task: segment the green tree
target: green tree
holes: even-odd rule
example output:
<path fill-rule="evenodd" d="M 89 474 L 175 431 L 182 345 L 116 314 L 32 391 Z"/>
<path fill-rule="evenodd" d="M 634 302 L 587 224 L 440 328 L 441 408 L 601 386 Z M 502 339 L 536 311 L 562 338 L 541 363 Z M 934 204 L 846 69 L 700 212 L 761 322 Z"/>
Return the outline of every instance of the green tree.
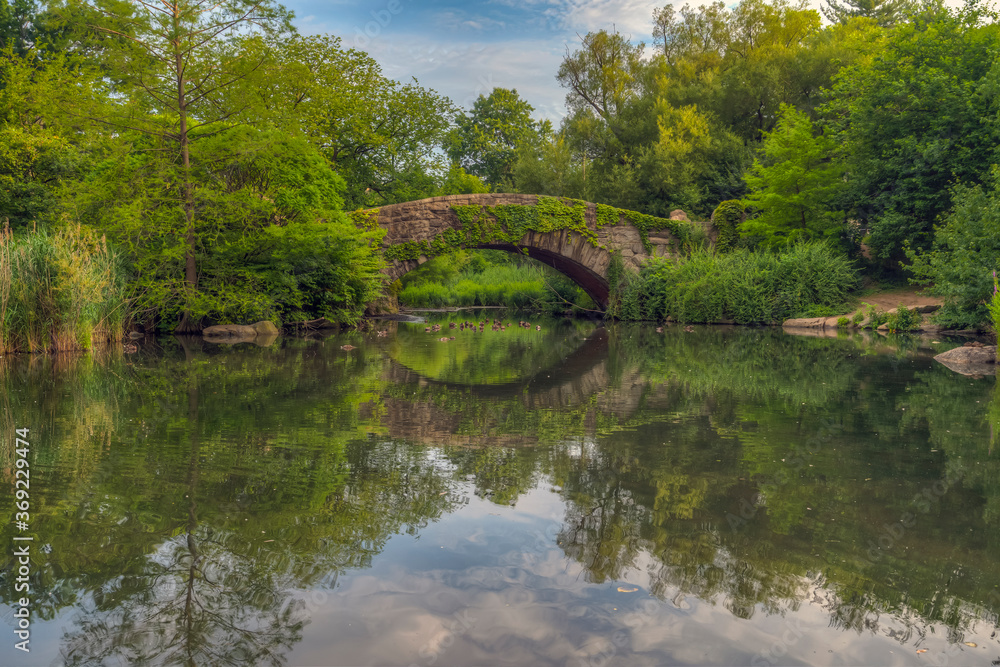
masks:
<path fill-rule="evenodd" d="M 935 318 L 944 324 L 962 328 L 974 328 L 989 320 L 988 306 L 993 294 L 993 272 L 1000 268 L 1000 170 L 994 167 L 986 184 L 957 186 L 953 191 L 953 208 L 948 211 L 935 231 L 933 246 L 924 252 L 909 252 L 910 266 L 917 281 L 929 285 L 928 292 L 945 299 L 945 304 Z"/>
<path fill-rule="evenodd" d="M 163 166 L 157 169 L 169 195 L 159 203 L 159 233 L 184 254 L 183 283 L 173 282 L 176 298 L 183 303 L 177 328 L 179 332 L 200 330 L 200 323 L 193 313 L 200 298 L 198 253 L 213 222 L 199 215 L 199 183 L 195 178 L 191 147 L 196 138 L 210 137 L 247 106 L 247 101 L 233 95 L 232 90 L 261 65 L 261 60 L 246 57 L 239 47 L 239 37 L 251 32 L 262 32 L 274 36 L 290 30 L 290 15 L 283 7 L 266 0 L 170 0 L 154 5 L 137 0 L 121 3 L 97 0 L 92 7 L 108 21 L 96 28 L 109 37 L 105 56 L 116 96 L 121 96 L 121 104 L 102 109 L 108 116 L 91 115 L 120 131 L 137 132 L 157 140 L 156 153 Z"/>
<path fill-rule="evenodd" d="M 587 198 L 581 166 L 570 147 L 560 133 L 547 142 L 523 144 L 519 150 L 513 172 L 513 183 L 518 192 L 556 196 L 563 196 L 583 199 Z"/>
<path fill-rule="evenodd" d="M 761 149 L 764 160 L 756 160 L 745 177 L 750 193 L 743 201 L 743 205 L 757 211 L 757 215 L 743 223 L 741 230 L 744 235 L 762 237 L 765 245 L 776 246 L 814 238 L 836 238 L 843 230 L 844 213 L 830 208 L 844 187 L 844 164 L 830 158 L 836 144 L 830 136 L 815 134 L 812 122 L 805 113 L 783 104 L 779 122 L 774 130 L 766 134 Z"/>
<path fill-rule="evenodd" d="M 972 4 L 957 11 L 935 6 L 890 31 L 877 57 L 865 58 L 839 72 L 824 114 L 828 125 L 837 132 L 836 138 L 848 163 L 849 187 L 844 200 L 852 203 L 851 215 L 870 231 L 868 244 L 877 257 L 892 262 L 902 259 L 906 243 L 916 250 L 930 247 L 935 219 L 951 207 L 951 187 L 954 182 L 979 183 L 989 172 L 989 165 L 995 161 L 998 125 L 984 119 L 996 116 L 995 90 L 1000 70 L 994 64 L 1000 26 L 989 21 L 993 15 Z"/>
<path fill-rule="evenodd" d="M 256 124 L 268 122 L 288 132 L 303 134 L 321 150 L 331 165 L 347 181 L 346 205 L 349 209 L 393 203 L 431 196 L 448 169 L 439 149 L 456 111 L 449 99 L 414 82 L 405 85 L 385 77 L 378 63 L 365 52 L 342 48 L 340 38 L 326 35 L 293 36 L 274 42 L 258 38 L 245 42 L 242 48 L 265 62 L 252 78 L 254 102 L 244 120 Z"/>
<path fill-rule="evenodd" d="M 890 27 L 906 19 L 917 10 L 918 4 L 911 0 L 826 0 L 826 6 L 822 7 L 822 11 L 828 20 L 835 23 L 847 23 L 851 18 L 862 17 L 871 19 L 883 27 Z"/>
<path fill-rule="evenodd" d="M 530 118 L 534 108 L 519 96 L 515 89 L 494 88 L 489 96 L 480 95 L 469 113 L 460 113 L 456 119 L 456 128 L 449 133 L 445 140 L 444 147 L 450 159 L 468 172 L 483 179 L 494 190 L 509 187 L 513 180 L 513 171 L 519 147 L 546 139 L 551 133 L 550 124 L 546 121 L 539 122 Z"/>
<path fill-rule="evenodd" d="M 162 186 L 174 172 L 157 155 L 155 139 L 144 135 L 131 136 L 97 167 L 72 200 L 72 210 L 79 219 L 105 231 L 130 252 L 136 274 L 137 306 L 147 319 L 164 323 L 185 310 L 194 318 L 228 322 L 273 318 L 283 322 L 323 316 L 341 322 L 356 320 L 381 290 L 380 262 L 369 246 L 378 240 L 377 232 L 361 232 L 342 212 L 344 182 L 330 167 L 318 150 L 300 137 L 292 137 L 276 131 L 261 132 L 242 126 L 204 136 L 196 132 L 191 164 L 191 180 L 199 184 L 195 210 L 202 221 L 196 252 L 199 269 L 199 290 L 192 296 L 185 292 L 183 268 L 186 248 L 177 244 L 175 194 Z"/>

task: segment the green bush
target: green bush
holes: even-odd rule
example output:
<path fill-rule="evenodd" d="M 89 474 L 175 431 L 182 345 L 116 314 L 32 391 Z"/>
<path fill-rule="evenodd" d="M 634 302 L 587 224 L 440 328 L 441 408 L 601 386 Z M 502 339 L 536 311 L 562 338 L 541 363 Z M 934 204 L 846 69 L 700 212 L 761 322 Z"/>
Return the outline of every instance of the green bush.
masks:
<path fill-rule="evenodd" d="M 921 317 L 915 308 L 911 310 L 901 304 L 894 313 L 889 314 L 886 318 L 886 322 L 891 332 L 911 331 L 916 329 L 921 322 Z"/>
<path fill-rule="evenodd" d="M 742 203 L 738 200 L 728 200 L 720 203 L 712 215 L 712 222 L 718 232 L 716 240 L 716 250 L 721 253 L 728 252 L 736 247 L 739 241 L 738 226 L 745 220 L 745 213 Z"/>
<path fill-rule="evenodd" d="M 727 319 L 740 323 L 760 323 L 778 321 L 794 316 L 835 314 L 857 282 L 856 269 L 848 259 L 819 241 L 794 245 L 780 253 L 738 249 L 724 255 L 708 250 L 695 250 L 689 257 L 678 259 L 654 259 L 647 261 L 636 278 L 620 280 L 622 294 L 617 298 L 620 305 L 614 315 L 623 319 L 661 320 L 670 317 L 681 322 L 711 322 Z"/>
<path fill-rule="evenodd" d="M 916 282 L 929 284 L 928 292 L 944 299 L 944 304 L 934 317 L 936 322 L 952 328 L 975 328 L 992 319 L 988 305 L 992 301 L 994 284 L 990 273 L 1000 266 L 1000 169 L 994 168 L 986 186 L 957 186 L 953 192 L 953 208 L 943 217 L 943 224 L 936 228 L 933 248 L 925 253 L 908 253 Z"/>

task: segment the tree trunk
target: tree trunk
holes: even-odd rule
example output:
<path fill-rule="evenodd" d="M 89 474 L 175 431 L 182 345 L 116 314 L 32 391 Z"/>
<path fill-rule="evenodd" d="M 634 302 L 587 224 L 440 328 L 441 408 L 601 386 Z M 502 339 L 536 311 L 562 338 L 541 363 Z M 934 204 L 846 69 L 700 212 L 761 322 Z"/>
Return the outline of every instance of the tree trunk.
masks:
<path fill-rule="evenodd" d="M 177 107 L 179 124 L 178 139 L 182 163 L 182 179 L 181 188 L 185 221 L 185 302 L 180 321 L 174 332 L 179 333 L 190 333 L 202 331 L 201 321 L 191 317 L 188 307 L 188 300 L 197 288 L 197 267 L 195 254 L 197 237 L 196 238 L 193 193 L 190 171 L 189 137 L 188 135 L 184 65 L 179 38 L 180 32 L 180 5 L 174 4 L 174 37 L 175 74 L 177 85 Z"/>

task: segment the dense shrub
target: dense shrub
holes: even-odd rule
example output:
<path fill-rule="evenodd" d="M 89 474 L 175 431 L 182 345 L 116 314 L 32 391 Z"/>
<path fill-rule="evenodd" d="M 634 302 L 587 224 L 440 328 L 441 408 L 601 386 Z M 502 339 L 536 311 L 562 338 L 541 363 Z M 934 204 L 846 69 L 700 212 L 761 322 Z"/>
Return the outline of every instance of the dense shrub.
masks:
<path fill-rule="evenodd" d="M 13 235 L 8 228 L 0 231 L 0 353 L 17 351 L 34 352 L 90 349 L 95 341 L 117 340 L 121 337 L 129 303 L 125 294 L 123 264 L 101 236 L 76 228 L 69 228 L 56 233 L 37 232 Z"/>
<path fill-rule="evenodd" d="M 738 323 L 766 323 L 804 314 L 810 308 L 834 308 L 843 304 L 849 291 L 857 285 L 857 271 L 850 261 L 821 242 L 797 244 L 780 253 L 750 251 L 741 248 L 725 255 L 698 249 L 688 257 L 679 259 L 654 259 L 647 262 L 637 277 L 626 278 L 615 315 L 623 319 L 661 320 L 670 317 L 681 322 L 711 322 L 730 319 Z"/>

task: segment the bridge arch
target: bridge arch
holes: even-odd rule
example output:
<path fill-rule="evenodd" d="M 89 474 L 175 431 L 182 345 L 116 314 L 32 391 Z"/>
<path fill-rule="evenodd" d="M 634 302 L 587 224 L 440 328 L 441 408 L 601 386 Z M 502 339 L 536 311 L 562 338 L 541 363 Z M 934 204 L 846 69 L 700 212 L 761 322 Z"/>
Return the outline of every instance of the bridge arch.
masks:
<path fill-rule="evenodd" d="M 609 293 L 608 271 L 613 251 L 620 253 L 626 269 L 637 270 L 644 259 L 655 256 L 672 256 L 711 232 L 709 224 L 690 222 L 682 211 L 674 211 L 669 218 L 660 218 L 609 206 L 571 199 L 537 195 L 491 193 L 437 197 L 354 212 L 352 216 L 358 225 L 372 228 L 376 225 L 386 231 L 382 246 L 387 263 L 385 271 L 391 280 L 396 280 L 431 257 L 460 249 L 497 249 L 515 253 L 523 253 L 558 270 L 582 287 L 601 308 L 607 308 Z"/>

